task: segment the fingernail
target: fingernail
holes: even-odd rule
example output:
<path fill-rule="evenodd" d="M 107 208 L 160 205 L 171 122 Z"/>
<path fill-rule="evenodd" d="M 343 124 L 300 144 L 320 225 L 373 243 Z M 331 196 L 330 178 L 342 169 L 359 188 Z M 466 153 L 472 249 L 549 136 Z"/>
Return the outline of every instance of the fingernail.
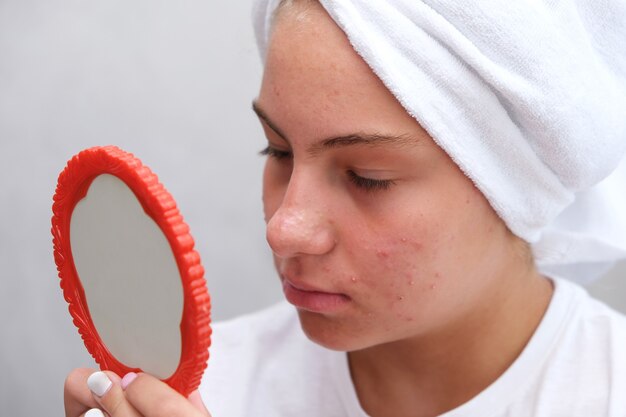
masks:
<path fill-rule="evenodd" d="M 132 372 L 131 372 L 129 373 L 128 373 L 122 378 L 121 383 L 122 389 L 125 390 L 130 383 L 136 379 L 138 375 L 136 373 Z"/>
<path fill-rule="evenodd" d="M 100 409 L 95 408 L 88 410 L 84 415 L 84 417 L 105 417 L 103 413 Z"/>
<path fill-rule="evenodd" d="M 111 381 L 104 372 L 98 371 L 90 375 L 87 381 L 88 386 L 91 391 L 100 398 L 109 390 L 112 385 Z"/>

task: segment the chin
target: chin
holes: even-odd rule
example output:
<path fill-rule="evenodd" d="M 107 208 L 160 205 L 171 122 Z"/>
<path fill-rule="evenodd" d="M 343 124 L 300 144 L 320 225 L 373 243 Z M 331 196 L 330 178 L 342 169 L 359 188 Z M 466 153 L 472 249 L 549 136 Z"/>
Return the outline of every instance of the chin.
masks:
<path fill-rule="evenodd" d="M 371 341 L 366 333 L 358 330 L 361 326 L 354 325 L 354 323 L 346 319 L 314 313 L 299 309 L 298 314 L 301 327 L 308 339 L 317 344 L 331 350 L 349 352 L 363 349 L 376 344 Z"/>

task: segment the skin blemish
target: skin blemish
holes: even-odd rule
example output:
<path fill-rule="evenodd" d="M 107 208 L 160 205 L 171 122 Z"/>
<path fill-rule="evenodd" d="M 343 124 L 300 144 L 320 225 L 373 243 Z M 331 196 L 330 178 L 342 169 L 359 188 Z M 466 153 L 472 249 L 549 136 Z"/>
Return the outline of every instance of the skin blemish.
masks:
<path fill-rule="evenodd" d="M 432 290 L 436 289 L 436 284 L 431 284 L 430 287 L 431 291 Z"/>
<path fill-rule="evenodd" d="M 398 314 L 396 315 L 397 319 L 402 320 L 408 322 L 412 322 L 414 320 L 413 317 L 406 315 L 400 314 Z"/>
<path fill-rule="evenodd" d="M 398 302 L 399 301 L 403 301 L 404 300 L 404 296 L 401 296 L 401 295 L 397 297 Z"/>
<path fill-rule="evenodd" d="M 417 242 L 411 242 L 411 246 L 414 250 L 419 251 L 422 249 L 423 245 L 421 243 Z"/>
<path fill-rule="evenodd" d="M 385 250 L 380 249 L 376 251 L 377 256 L 382 259 L 385 259 L 389 257 L 389 252 Z"/>
<path fill-rule="evenodd" d="M 350 280 L 352 283 L 356 283 L 358 280 L 356 276 L 351 276 Z"/>

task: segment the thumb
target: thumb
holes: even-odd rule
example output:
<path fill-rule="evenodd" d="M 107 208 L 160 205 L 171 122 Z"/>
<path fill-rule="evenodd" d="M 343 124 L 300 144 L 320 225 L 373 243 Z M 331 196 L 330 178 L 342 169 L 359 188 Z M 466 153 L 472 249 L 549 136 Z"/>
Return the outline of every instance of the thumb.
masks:
<path fill-rule="evenodd" d="M 90 375 L 87 381 L 88 386 L 92 393 L 94 398 L 105 412 L 111 417 L 141 417 L 138 411 L 127 401 L 121 386 L 121 380 L 119 376 L 112 372 L 108 371 L 105 372 L 99 371 Z"/>

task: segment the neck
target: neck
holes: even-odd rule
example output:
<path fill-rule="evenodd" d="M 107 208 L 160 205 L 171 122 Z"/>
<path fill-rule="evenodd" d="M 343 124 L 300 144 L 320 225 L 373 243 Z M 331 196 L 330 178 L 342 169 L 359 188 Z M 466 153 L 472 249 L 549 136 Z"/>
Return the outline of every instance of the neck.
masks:
<path fill-rule="evenodd" d="M 533 269 L 521 277 L 508 279 L 504 288 L 499 289 L 488 302 L 483 302 L 472 311 L 444 328 L 410 339 L 392 342 L 349 353 L 350 368 L 357 393 L 364 408 L 371 417 L 394 416 L 436 416 L 459 406 L 477 395 L 498 378 L 514 361 L 521 353 L 539 324 L 549 304 L 553 289 L 550 281 L 542 277 Z"/>

